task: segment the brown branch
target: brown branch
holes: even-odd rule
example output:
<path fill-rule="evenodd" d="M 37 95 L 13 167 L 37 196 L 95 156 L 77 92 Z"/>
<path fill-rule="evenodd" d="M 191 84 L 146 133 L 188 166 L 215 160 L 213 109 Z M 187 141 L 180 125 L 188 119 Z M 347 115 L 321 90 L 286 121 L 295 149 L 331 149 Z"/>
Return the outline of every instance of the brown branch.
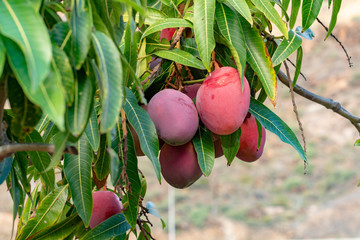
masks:
<path fill-rule="evenodd" d="M 15 143 L 13 144 L 9 144 L 1 146 L 0 147 L 0 159 L 7 157 L 16 152 L 23 151 L 39 151 L 51 153 L 54 153 L 55 149 L 55 145 L 54 144 L 36 143 Z M 77 155 L 78 153 L 77 149 L 75 147 L 71 146 L 66 146 L 64 153 L 68 153 Z"/>
<path fill-rule="evenodd" d="M 354 66 L 353 65 L 353 63 L 351 61 L 351 55 L 350 57 L 347 51 L 342 43 L 335 35 L 331 33 L 330 36 L 335 39 L 335 40 L 341 47 L 346 55 L 349 66 L 350 67 Z M 329 30 L 322 22 L 319 18 L 316 18 L 317 22 L 326 30 L 327 33 Z"/>
<path fill-rule="evenodd" d="M 168 50 L 172 50 L 180 39 L 182 35 L 182 34 L 185 29 L 184 27 L 180 27 L 177 32 L 173 41 L 170 46 Z M 147 78 L 141 82 L 142 85 L 146 83 L 150 80 L 151 80 L 154 75 L 158 72 L 164 60 L 163 60 L 155 66 L 153 70 Z"/>
<path fill-rule="evenodd" d="M 293 89 L 296 93 L 305 98 L 309 100 L 317 103 L 327 108 L 332 110 L 336 113 L 349 120 L 354 126 L 358 131 L 360 135 L 360 117 L 358 117 L 352 114 L 343 107 L 340 103 L 329 98 L 325 98 L 309 91 L 296 84 Z M 288 84 L 289 84 L 289 80 L 287 76 L 281 71 L 279 71 L 277 75 L 280 81 L 285 85 L 289 87 Z"/>
<path fill-rule="evenodd" d="M 288 82 L 289 86 L 288 84 L 291 93 L 291 97 L 293 106 L 293 110 L 294 112 L 298 123 L 302 138 L 304 147 L 304 153 L 305 157 L 307 156 L 306 145 L 306 141 L 303 128 L 300 119 L 297 109 L 297 106 L 295 101 L 294 90 L 292 84 L 289 68 L 286 62 L 284 62 L 284 64 L 286 71 L 287 77 L 289 81 Z M 304 159 L 304 174 L 306 174 L 306 171 L 307 163 Z"/>

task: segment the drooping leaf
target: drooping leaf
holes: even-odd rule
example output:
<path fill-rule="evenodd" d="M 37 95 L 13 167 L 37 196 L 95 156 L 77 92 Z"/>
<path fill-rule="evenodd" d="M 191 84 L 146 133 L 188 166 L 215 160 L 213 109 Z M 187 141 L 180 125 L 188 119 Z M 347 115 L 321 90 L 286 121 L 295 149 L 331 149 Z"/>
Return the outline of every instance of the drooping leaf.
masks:
<path fill-rule="evenodd" d="M 106 134 L 102 134 L 100 138 L 100 146 L 97 155 L 97 159 L 95 160 L 94 167 L 94 171 L 96 174 L 97 179 L 101 181 L 102 180 L 106 178 L 110 172 L 110 168 L 111 160 L 109 153 L 107 150 L 108 146 L 107 145 L 108 142 Z"/>
<path fill-rule="evenodd" d="M 37 213 L 34 218 L 31 218 L 23 228 L 20 235 L 19 240 L 28 239 L 32 235 L 37 232 L 47 227 L 52 225 L 58 218 L 62 212 L 63 208 L 64 208 L 68 193 L 67 185 L 55 189 L 54 192 L 50 193 L 41 201 L 39 206 L 37 210 Z"/>
<path fill-rule="evenodd" d="M 289 26 L 290 29 L 294 29 L 293 28 L 296 22 L 299 10 L 301 5 L 301 1 L 297 0 L 292 0 L 292 5 L 290 17 Z"/>
<path fill-rule="evenodd" d="M 214 22 L 215 6 L 216 0 L 198 0 L 194 2 L 194 33 L 198 48 L 201 59 L 206 68 L 210 73 L 211 54 L 215 47 L 215 42 L 213 28 L 214 30 Z"/>
<path fill-rule="evenodd" d="M 34 234 L 27 239 L 32 240 L 32 239 L 41 240 L 46 240 L 44 239 L 51 240 L 61 240 L 65 238 L 71 234 L 74 230 L 75 227 L 81 223 L 81 218 L 76 214 L 74 214 L 51 226 L 46 228 L 39 232 Z"/>
<path fill-rule="evenodd" d="M 31 190 L 30 180 L 27 177 L 27 170 L 29 163 L 26 152 L 16 152 L 14 156 L 14 162 L 13 160 L 14 169 L 21 183 L 21 184 L 26 192 L 29 193 Z M 1 180 L 0 183 L 1 185 Z"/>
<path fill-rule="evenodd" d="M 100 126 L 100 132 L 104 133 L 109 131 L 114 126 L 120 112 L 121 108 L 123 104 L 124 96 L 124 88 L 122 76 L 123 76 L 122 67 L 120 56 L 119 52 L 113 41 L 102 32 L 97 31 L 92 34 L 92 41 L 94 45 L 97 54 L 100 71 L 100 79 L 98 79 L 98 83 L 100 88 L 102 108 L 102 112 Z"/>
<path fill-rule="evenodd" d="M 15 55 L 22 54 L 25 60 L 24 62 L 28 71 L 16 76 L 23 86 L 29 86 L 28 92 L 35 93 L 39 88 L 41 84 L 45 79 L 48 74 L 50 69 L 51 53 L 51 42 L 44 22 L 39 14 L 35 10 L 28 1 L 16 0 L 11 1 L 5 0 L 0 1 L 0 31 L 3 36 L 15 43 L 18 47 L 16 50 L 21 52 Z M 14 72 L 19 72 L 18 65 L 10 64 Z M 13 54 L 13 50 L 6 53 L 9 55 Z"/>
<path fill-rule="evenodd" d="M 302 25 L 303 31 L 307 30 L 313 23 L 317 17 L 320 11 L 323 0 L 303 0 L 302 5 Z"/>
<path fill-rule="evenodd" d="M 214 147 L 211 135 L 211 132 L 207 129 L 203 127 L 199 126 L 198 130 L 196 134 L 193 138 L 192 141 L 197 154 L 199 165 L 202 171 L 205 176 L 209 176 L 210 175 L 214 165 L 214 161 L 215 157 Z"/>
<path fill-rule="evenodd" d="M 200 69 L 205 69 L 205 68 L 202 62 L 194 56 L 191 54 L 182 50 L 178 49 L 173 49 L 171 50 L 164 50 L 155 52 L 154 54 L 161 58 L 168 59 L 175 62 L 183 65 L 192 67 Z"/>
<path fill-rule="evenodd" d="M 215 15 L 219 29 L 222 35 L 226 39 L 230 46 L 228 47 L 232 47 L 236 51 L 232 51 L 234 59 L 237 65 L 237 69 L 242 77 L 245 67 L 246 63 L 246 50 L 245 39 L 241 25 L 239 20 L 236 14 L 227 6 L 225 4 L 217 3 Z M 232 48 L 229 49 L 232 50 Z"/>
<path fill-rule="evenodd" d="M 5 158 L 1 161 L 0 162 L 0 185 L 4 182 L 10 172 L 12 166 L 13 160 L 13 156 L 10 156 Z"/>
<path fill-rule="evenodd" d="M 303 52 L 302 47 L 299 47 L 297 52 L 296 63 L 296 67 L 293 79 L 293 87 L 295 86 L 299 75 L 301 71 L 302 62 L 303 56 Z"/>
<path fill-rule="evenodd" d="M 247 52 L 247 60 L 250 65 L 254 70 L 258 76 L 269 98 L 275 106 L 277 95 L 277 84 L 275 72 L 272 64 L 271 59 L 268 53 L 263 40 L 258 31 L 254 29 L 243 19 L 241 21 L 243 29 L 245 36 Z"/>
<path fill-rule="evenodd" d="M 28 153 L 32 162 L 37 170 L 40 172 L 40 176 L 47 189 L 54 189 L 55 185 L 55 177 L 54 170 L 52 169 L 45 171 L 50 163 L 51 159 L 49 153 L 45 152 L 37 151 L 29 151 Z M 28 143 L 43 143 L 43 140 L 40 134 L 35 130 L 32 133 L 26 136 L 25 141 Z"/>
<path fill-rule="evenodd" d="M 74 99 L 74 78 L 70 62 L 65 52 L 59 47 L 55 44 L 52 45 L 53 59 L 58 69 L 61 73 L 62 87 L 63 85 L 64 94 L 67 105 L 71 105 L 73 103 Z"/>
<path fill-rule="evenodd" d="M 289 36 L 288 40 L 284 39 L 277 48 L 274 53 L 272 57 L 273 66 L 276 66 L 280 64 L 285 60 L 295 51 L 301 46 L 302 42 L 302 40 L 294 31 L 290 30 L 289 32 Z"/>
<path fill-rule="evenodd" d="M 269 109 L 264 105 L 255 99 L 251 98 L 250 106 L 249 111 L 261 124 L 263 126 L 268 130 L 272 132 L 278 136 L 283 142 L 291 145 L 300 155 L 303 160 L 307 161 L 304 151 L 297 138 L 293 131 L 288 127 L 288 125 Z"/>
<path fill-rule="evenodd" d="M 278 13 L 275 8 L 272 4 L 270 0 L 250 0 L 253 2 L 257 9 L 264 13 L 265 16 L 274 24 L 275 24 L 285 37 L 287 40 L 288 36 L 288 30 L 284 22 Z"/>
<path fill-rule="evenodd" d="M 87 140 L 84 134 L 77 143 L 76 147 L 78 151 L 78 155 L 65 154 L 64 161 L 64 168 L 65 176 L 69 184 L 72 196 L 73 201 L 76 208 L 77 212 L 83 221 L 86 227 L 87 225 L 88 227 L 92 211 L 92 189 L 91 168 L 93 155 L 92 152 L 91 147 Z"/>
<path fill-rule="evenodd" d="M 50 69 L 49 73 L 37 89 L 35 93 L 30 92 L 30 84 L 31 80 L 29 79 L 26 81 L 19 81 L 19 85 L 20 84 L 26 96 L 34 103 L 40 106 L 44 113 L 48 114 L 49 118 L 54 121 L 60 130 L 64 130 L 64 123 L 65 101 L 61 83 L 61 76 L 55 64 L 51 61 Z M 28 70 L 26 60 L 19 47 L 12 41 L 5 38 L 3 39 L 7 49 L 7 54 L 9 63 L 13 70 L 17 80 L 21 79 L 30 78 L 27 74 Z"/>
<path fill-rule="evenodd" d="M 170 28 L 187 27 L 192 28 L 192 24 L 188 21 L 184 19 L 176 18 L 168 18 L 164 19 L 157 21 L 148 27 L 144 32 L 142 36 L 142 38 L 143 38 L 151 34 L 163 30 L 161 29 Z"/>
<path fill-rule="evenodd" d="M 130 26 L 130 22 L 128 22 L 125 29 L 124 38 L 125 43 L 123 44 L 125 45 L 124 50 L 124 56 L 128 61 L 128 62 L 132 69 L 136 69 L 137 65 L 137 48 L 138 46 L 137 39 L 132 31 Z M 125 69 L 128 67 L 126 66 L 124 71 L 123 72 L 124 76 L 124 80 L 127 86 L 131 84 L 131 81 L 132 77 L 130 73 L 132 71 Z"/>
<path fill-rule="evenodd" d="M 157 9 L 148 7 L 147 10 L 147 17 L 145 19 L 145 24 L 150 25 L 151 25 L 160 20 L 166 19 L 167 18 L 165 14 L 161 11 Z"/>
<path fill-rule="evenodd" d="M 85 129 L 86 128 L 91 111 L 94 99 L 94 94 L 95 90 L 92 82 L 88 76 L 80 70 L 76 79 L 74 83 L 75 91 L 74 90 L 75 97 L 72 106 L 67 108 L 66 116 L 67 126 L 72 135 L 76 137 L 80 136 Z"/>
<path fill-rule="evenodd" d="M 228 0 L 228 3 L 239 12 L 239 14 L 243 16 L 252 26 L 253 22 L 249 6 L 248 5 L 246 2 L 246 0 Z"/>
<path fill-rule="evenodd" d="M 135 130 L 139 137 L 141 148 L 144 154 L 150 159 L 152 163 L 157 177 L 160 183 L 161 179 L 160 168 L 160 163 L 158 158 L 159 146 L 158 139 L 155 126 L 149 116 L 147 112 L 138 105 L 137 101 L 135 96 L 130 89 L 126 88 L 126 102 L 124 108 L 127 118 L 130 123 Z"/>
<path fill-rule="evenodd" d="M 68 22 L 60 22 L 56 24 L 55 24 L 53 28 L 50 32 L 51 39 L 56 43 L 58 47 L 66 53 L 69 58 L 71 57 L 71 53 L 72 37 L 71 38 L 72 31 L 70 30 L 70 26 Z"/>
<path fill-rule="evenodd" d="M 227 160 L 229 165 L 231 164 L 237 153 L 239 151 L 240 143 L 241 129 L 239 128 L 238 130 L 233 133 L 229 135 L 224 135 L 220 136 L 221 138 L 221 143 L 224 154 Z"/>
<path fill-rule="evenodd" d="M 98 126 L 96 112 L 94 107 L 91 113 L 91 115 L 87 125 L 85 129 L 85 133 L 94 152 L 97 152 L 98 148 L 99 150 L 100 138 L 99 128 Z"/>
<path fill-rule="evenodd" d="M 332 16 L 330 22 L 329 29 L 328 27 L 328 32 L 325 38 L 325 40 L 330 36 L 335 26 L 337 21 L 337 17 L 341 7 L 342 0 L 334 0 L 333 5 Z"/>
<path fill-rule="evenodd" d="M 130 229 L 130 225 L 127 222 L 123 214 L 119 212 L 119 214 L 114 215 L 101 223 L 94 228 L 81 238 L 80 237 L 81 240 L 102 239 L 109 239 L 116 236 L 124 234 L 126 231 Z"/>
<path fill-rule="evenodd" d="M 130 225 L 132 229 L 136 229 L 137 219 L 138 218 L 139 200 L 141 189 L 141 183 L 139 178 L 138 169 L 138 161 L 135 150 L 134 142 L 130 133 L 130 129 L 128 127 L 127 144 L 128 148 L 126 170 L 127 174 L 130 184 L 131 191 L 126 191 L 123 201 L 125 206 L 127 210 L 123 212 L 127 221 Z M 121 168 L 123 166 L 123 162 L 122 164 Z"/>
<path fill-rule="evenodd" d="M 21 87 L 15 79 L 9 78 L 8 85 L 8 96 L 12 111 L 15 115 L 11 122 L 11 131 L 13 135 L 21 139 L 31 132 L 35 127 L 41 118 L 42 114 L 40 107 L 32 103 L 24 94 Z"/>
<path fill-rule="evenodd" d="M 67 139 L 69 138 L 70 134 L 69 132 L 57 132 L 52 138 L 52 142 L 55 146 L 55 150 L 53 154 L 52 155 L 50 164 L 47 167 L 45 171 L 47 171 L 55 167 L 59 162 L 63 154 L 64 150 L 66 146 Z"/>
<path fill-rule="evenodd" d="M 138 12 L 140 13 L 138 14 L 145 15 L 146 13 L 146 9 L 142 7 L 142 6 L 137 3 L 137 1 L 129 0 L 113 0 L 116 2 L 120 2 L 125 3 L 129 5 L 135 10 Z"/>
<path fill-rule="evenodd" d="M 23 192 L 21 186 L 18 181 L 14 168 L 12 168 L 9 174 L 7 180 L 10 176 L 10 180 L 8 185 L 10 186 L 9 191 L 13 201 L 13 211 L 12 234 L 14 229 L 15 220 L 17 216 L 21 202 L 22 202 Z"/>
<path fill-rule="evenodd" d="M 88 0 L 78 0 L 73 2 L 73 7 L 71 12 L 70 23 L 70 28 L 72 32 L 72 40 L 71 44 L 72 48 L 73 59 L 72 59 L 74 67 L 78 70 L 80 69 L 88 53 L 90 47 L 91 39 L 92 15 L 91 10 L 91 6 Z"/>

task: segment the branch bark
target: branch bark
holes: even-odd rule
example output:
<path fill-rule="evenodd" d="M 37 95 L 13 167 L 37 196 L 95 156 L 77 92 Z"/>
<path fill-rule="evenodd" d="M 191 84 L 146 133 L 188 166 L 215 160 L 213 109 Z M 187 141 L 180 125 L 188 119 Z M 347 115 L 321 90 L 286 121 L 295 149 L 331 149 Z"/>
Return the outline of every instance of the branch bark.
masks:
<path fill-rule="evenodd" d="M 16 152 L 21 151 L 40 151 L 45 152 L 54 153 L 55 149 L 55 145 L 53 144 L 32 143 L 15 143 L 13 144 L 9 144 L 1 146 L 0 147 L 0 161 L 5 158 Z M 64 151 L 64 153 L 77 154 L 78 154 L 78 152 L 76 148 L 71 146 L 67 146 Z"/>
<path fill-rule="evenodd" d="M 332 110 L 336 113 L 349 120 L 354 126 L 358 131 L 360 135 L 360 118 L 354 115 L 344 108 L 340 103 L 329 98 L 325 98 L 309 91 L 296 84 L 293 89 L 297 94 L 309 100 L 317 103 L 327 108 Z M 279 71 L 277 75 L 279 79 L 285 86 L 289 87 L 289 80 L 285 73 L 281 71 Z"/>
<path fill-rule="evenodd" d="M 177 32 L 175 36 L 174 40 L 171 44 L 168 50 L 172 50 L 180 39 L 184 30 L 185 30 L 185 27 L 180 27 Z M 150 74 L 145 80 L 141 82 L 142 85 L 146 83 L 150 80 L 151 80 L 154 75 L 158 72 L 163 62 L 163 60 L 155 66 L 153 70 Z"/>

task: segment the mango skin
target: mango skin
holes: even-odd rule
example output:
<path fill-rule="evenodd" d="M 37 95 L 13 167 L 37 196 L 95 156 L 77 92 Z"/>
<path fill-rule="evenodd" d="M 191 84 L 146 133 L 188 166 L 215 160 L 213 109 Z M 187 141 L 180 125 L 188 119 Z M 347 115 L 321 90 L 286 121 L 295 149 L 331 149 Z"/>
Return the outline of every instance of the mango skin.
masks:
<path fill-rule="evenodd" d="M 199 88 L 200 88 L 201 84 L 199 83 L 194 83 L 196 84 L 189 85 L 185 85 L 182 91 L 182 92 L 188 96 L 192 99 L 194 99 L 195 98 Z"/>
<path fill-rule="evenodd" d="M 247 117 L 241 127 L 240 146 L 240 147 L 236 156 L 238 158 L 243 161 L 248 162 L 253 162 L 259 159 L 261 156 L 263 152 L 266 139 L 266 131 L 264 127 L 262 127 L 262 136 L 259 149 L 257 149 L 258 142 L 258 138 L 259 136 L 256 122 L 255 118 L 252 114 L 248 119 Z"/>
<path fill-rule="evenodd" d="M 169 42 L 171 40 L 176 30 L 176 28 L 166 28 L 162 30 L 160 34 L 160 42 L 162 38 L 166 38 Z"/>
<path fill-rule="evenodd" d="M 222 67 L 212 72 L 205 80 L 198 91 L 196 97 L 196 105 L 200 118 L 207 128 L 214 133 L 220 135 L 227 135 L 232 133 L 240 127 L 247 115 L 250 103 L 250 91 L 249 84 L 246 78 L 244 76 L 244 90 L 242 90 L 241 81 L 238 71 L 234 68 L 230 67 Z"/>
<path fill-rule="evenodd" d="M 148 113 L 155 125 L 159 137 L 169 144 L 176 146 L 185 144 L 191 140 L 197 131 L 199 124 L 198 114 L 195 106 L 191 99 L 183 93 L 172 89 L 166 89 L 159 92 L 153 96 L 148 104 Z"/>
<path fill-rule="evenodd" d="M 105 220 L 116 214 L 121 213 L 123 210 L 123 205 L 118 196 L 114 193 L 110 191 L 97 191 L 92 194 L 93 200 L 93 208 L 92 213 L 89 224 L 91 229 L 92 229 Z"/>
<path fill-rule="evenodd" d="M 180 146 L 172 146 L 165 143 L 161 149 L 159 158 L 161 167 L 161 171 L 162 175 L 168 184 L 176 188 L 180 188 L 180 189 L 188 187 L 201 177 L 202 173 L 198 163 L 197 155 L 194 147 L 192 141 Z"/>

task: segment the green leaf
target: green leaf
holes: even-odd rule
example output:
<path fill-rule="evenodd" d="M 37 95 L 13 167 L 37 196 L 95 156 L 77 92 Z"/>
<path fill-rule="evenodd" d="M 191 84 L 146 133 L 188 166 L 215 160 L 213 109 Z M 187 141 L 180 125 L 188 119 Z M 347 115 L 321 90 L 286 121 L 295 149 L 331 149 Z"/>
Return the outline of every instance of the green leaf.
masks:
<path fill-rule="evenodd" d="M 198 48 L 201 59 L 204 65 L 209 72 L 212 70 L 210 70 L 211 54 L 215 47 L 214 30 L 214 22 L 215 6 L 216 0 L 198 0 L 194 2 L 194 33 Z"/>
<path fill-rule="evenodd" d="M 11 121 L 11 133 L 15 136 L 21 139 L 33 131 L 38 122 L 41 118 L 42 114 L 40 107 L 36 105 L 29 101 L 29 100 L 24 94 L 21 87 L 15 79 L 9 78 L 8 85 L 8 96 L 11 108 L 15 116 Z"/>
<path fill-rule="evenodd" d="M 51 158 L 51 162 L 50 163 L 47 167 L 45 171 L 47 171 L 55 167 L 59 162 L 63 154 L 64 150 L 66 146 L 67 139 L 69 138 L 70 134 L 69 132 L 57 132 L 52 138 L 52 142 L 55 146 L 55 150 Z"/>
<path fill-rule="evenodd" d="M 245 36 L 247 51 L 247 60 L 250 65 L 254 70 L 258 76 L 269 98 L 275 106 L 277 94 L 277 86 L 276 75 L 272 65 L 271 59 L 266 49 L 265 44 L 262 38 L 257 30 L 252 28 L 243 18 L 241 22 L 242 23 L 243 29 Z"/>
<path fill-rule="evenodd" d="M 277 48 L 274 53 L 272 57 L 272 61 L 274 67 L 280 64 L 285 60 L 295 51 L 301 46 L 302 42 L 302 38 L 297 35 L 294 31 L 290 30 L 289 32 L 289 36 L 288 40 L 284 39 Z"/>
<path fill-rule="evenodd" d="M 354 144 L 354 146 L 360 146 L 360 139 L 358 139 Z"/>
<path fill-rule="evenodd" d="M 302 7 L 302 25 L 303 31 L 307 30 L 313 23 L 317 17 L 320 11 L 323 0 L 303 0 Z"/>
<path fill-rule="evenodd" d="M 96 112 L 94 107 L 91 114 L 90 118 L 87 125 L 85 129 L 85 133 L 94 152 L 97 152 L 98 148 L 99 150 L 100 141 L 100 137 L 99 128 L 98 126 Z"/>
<path fill-rule="evenodd" d="M 68 217 L 61 221 L 51 226 L 46 228 L 39 232 L 33 235 L 28 238 L 29 240 L 33 239 L 40 240 L 46 240 L 44 239 L 51 240 L 61 240 L 65 238 L 71 234 L 74 230 L 75 227 L 81 223 L 81 219 L 77 214 L 73 214 L 73 215 Z"/>
<path fill-rule="evenodd" d="M 0 162 L 0 185 L 2 184 L 7 177 L 10 172 L 12 166 L 13 160 L 13 156 L 11 156 L 6 158 L 1 161 Z"/>
<path fill-rule="evenodd" d="M 15 171 L 12 167 L 10 174 L 10 176 L 9 191 L 10 192 L 13 202 L 13 216 L 12 229 L 12 233 L 13 233 L 15 221 L 21 203 L 22 199 L 23 192 L 21 187 L 16 176 Z"/>
<path fill-rule="evenodd" d="M 0 36 L 0 76 L 2 76 L 3 70 L 5 65 L 6 57 L 6 50 L 3 42 L 2 39 L 1 34 Z"/>
<path fill-rule="evenodd" d="M 236 9 L 237 13 L 238 11 L 240 15 L 242 15 L 252 26 L 253 22 L 249 6 L 248 5 L 246 2 L 246 0 L 227 0 L 227 1 L 232 7 Z"/>
<path fill-rule="evenodd" d="M 26 152 L 18 152 L 14 154 L 14 159 L 13 163 L 15 171 L 25 191 L 28 193 L 31 191 L 30 179 L 27 178 L 27 170 L 29 163 Z M 1 185 L 1 180 L 0 183 Z"/>
<path fill-rule="evenodd" d="M 328 30 L 328 32 L 325 38 L 325 40 L 329 37 L 333 30 L 335 26 L 337 21 L 337 17 L 341 7 L 342 0 L 334 0 L 333 5 L 332 15 L 330 23 Z"/>
<path fill-rule="evenodd" d="M 106 134 L 102 134 L 100 138 L 100 147 L 97 153 L 97 158 L 94 164 L 94 171 L 98 180 L 100 180 L 100 181 L 106 178 L 110 172 L 110 168 L 111 160 L 110 156 L 107 150 L 107 136 Z"/>
<path fill-rule="evenodd" d="M 127 118 L 129 122 L 135 130 L 139 137 L 141 148 L 144 154 L 150 159 L 152 163 L 157 177 L 160 183 L 161 179 L 160 168 L 160 163 L 158 157 L 159 147 L 158 138 L 155 126 L 148 114 L 145 110 L 141 108 L 138 104 L 135 96 L 130 89 L 126 88 L 126 102 L 124 106 L 124 110 L 126 114 Z"/>
<path fill-rule="evenodd" d="M 154 8 L 147 8 L 147 17 L 145 19 L 145 24 L 150 25 L 151 25 L 160 20 L 166 19 L 167 18 L 165 14 L 161 11 Z"/>
<path fill-rule="evenodd" d="M 296 22 L 297 18 L 301 3 L 301 1 L 297 0 L 292 0 L 292 5 L 290 19 L 289 23 L 289 27 L 291 30 L 294 26 Z"/>
<path fill-rule="evenodd" d="M 200 126 L 196 134 L 193 138 L 192 141 L 197 154 L 198 161 L 200 166 L 201 170 L 205 176 L 209 176 L 210 175 L 214 165 L 215 155 L 214 145 L 212 139 L 211 132 L 207 129 Z"/>
<path fill-rule="evenodd" d="M 240 144 L 241 128 L 238 129 L 238 130 L 233 133 L 229 135 L 224 135 L 220 136 L 221 140 L 221 143 L 224 154 L 227 160 L 229 165 L 231 164 L 236 155 L 239 150 Z"/>
<path fill-rule="evenodd" d="M 18 80 L 21 81 L 23 86 L 25 85 L 29 87 L 28 91 L 31 93 L 35 93 L 39 88 L 41 84 L 45 79 L 49 72 L 51 57 L 51 44 L 48 32 L 44 22 L 39 14 L 34 9 L 28 1 L 16 0 L 9 1 L 7 0 L 2 0 L 0 3 L 0 31 L 2 35 L 14 43 L 18 46 L 17 50 L 24 56 L 25 60 L 24 61 L 28 71 L 22 74 L 27 76 L 18 75 Z M 12 68 L 16 73 L 17 71 L 13 69 L 19 66 L 11 65 Z M 8 54 L 13 54 L 11 50 Z"/>
<path fill-rule="evenodd" d="M 123 202 L 127 210 L 123 212 L 125 216 L 127 221 L 130 225 L 132 229 L 136 229 L 137 219 L 138 218 L 139 200 L 141 189 L 141 183 L 139 178 L 138 167 L 138 161 L 135 150 L 134 143 L 133 139 L 130 133 L 130 129 L 128 127 L 127 144 L 128 148 L 126 170 L 130 185 L 131 191 L 127 191 L 124 197 Z M 121 172 L 122 165 L 120 170 Z"/>
<path fill-rule="evenodd" d="M 92 82 L 89 77 L 82 72 L 78 72 L 77 77 L 74 84 L 75 90 L 74 94 L 75 94 L 74 102 L 71 106 L 67 108 L 66 118 L 67 126 L 72 135 L 76 137 L 80 136 L 85 129 L 87 125 L 89 117 L 90 116 L 94 98 L 94 94 L 95 90 Z"/>
<path fill-rule="evenodd" d="M 190 22 L 184 19 L 176 18 L 168 18 L 164 19 L 157 21 L 148 27 L 144 32 L 142 36 L 142 38 L 144 38 L 149 35 L 156 32 L 161 31 L 161 30 L 166 28 L 170 28 L 187 27 L 192 28 L 193 26 Z"/>
<path fill-rule="evenodd" d="M 183 65 L 188 66 L 195 68 L 201 69 L 205 69 L 205 68 L 201 61 L 196 58 L 196 57 L 189 53 L 179 49 L 174 49 L 170 50 L 163 50 L 153 53 L 159 57 L 170 60 Z"/>
<path fill-rule="evenodd" d="M 91 39 L 92 18 L 91 7 L 88 0 L 78 0 L 73 2 L 70 20 L 70 27 L 72 31 L 72 45 L 73 63 L 74 67 L 78 70 L 80 69 L 88 53 L 90 47 Z"/>
<path fill-rule="evenodd" d="M 57 126 L 60 130 L 64 130 L 64 120 L 63 116 L 65 111 L 65 102 L 61 82 L 61 76 L 54 62 L 51 62 L 50 70 L 49 74 L 40 86 L 35 93 L 30 92 L 30 79 L 27 81 L 19 81 L 19 79 L 28 78 L 26 60 L 24 56 L 17 45 L 13 42 L 9 40 L 4 38 L 4 42 L 7 48 L 8 58 L 9 63 L 26 96 L 34 103 L 40 106 L 45 113 L 49 115 L 49 118 L 55 122 Z"/>
<path fill-rule="evenodd" d="M 113 128 L 120 112 L 124 100 L 123 81 L 122 76 L 123 76 L 121 60 L 120 59 L 120 54 L 115 45 L 113 41 L 102 32 L 97 31 L 92 34 L 92 41 L 94 45 L 97 55 L 100 68 L 100 79 L 98 79 L 98 83 L 100 88 L 102 108 L 102 112 L 100 126 L 100 132 L 104 133 L 107 132 Z"/>
<path fill-rule="evenodd" d="M 19 240 L 28 239 L 32 235 L 37 232 L 47 227 L 52 225 L 58 218 L 61 214 L 66 202 L 68 194 L 67 184 L 66 186 L 60 187 L 55 189 L 54 192 L 50 193 L 41 201 L 39 206 L 37 210 L 37 213 L 34 218 L 31 218 L 23 228 L 20 235 Z"/>
<path fill-rule="evenodd" d="M 69 183 L 73 201 L 77 211 L 79 215 L 83 221 L 86 227 L 90 224 L 89 223 L 92 211 L 92 187 L 91 170 L 92 160 L 93 156 L 90 144 L 87 141 L 86 137 L 83 135 L 77 143 L 78 155 L 65 154 L 64 161 L 64 170 L 66 179 Z"/>
<path fill-rule="evenodd" d="M 54 189 L 55 185 L 55 177 L 54 170 L 52 169 L 45 171 L 50 163 L 50 157 L 49 153 L 40 151 L 29 151 L 28 153 L 32 162 L 37 170 L 40 172 L 41 176 L 40 176 L 47 189 Z M 28 143 L 39 144 L 43 143 L 43 140 L 40 134 L 35 130 L 32 133 L 26 136 L 25 141 Z"/>
<path fill-rule="evenodd" d="M 146 15 L 146 9 L 144 8 L 140 5 L 135 2 L 137 1 L 131 0 L 114 0 L 114 2 L 120 2 L 125 3 L 130 6 L 140 14 L 142 15 Z"/>
<path fill-rule="evenodd" d="M 263 12 L 266 17 L 267 18 L 274 24 L 278 27 L 278 29 L 282 32 L 286 39 L 288 39 L 288 30 L 284 22 L 272 4 L 270 0 L 250 0 L 253 2 L 257 9 L 258 9 L 262 12 Z"/>
<path fill-rule="evenodd" d="M 138 44 L 135 35 L 132 31 L 130 26 L 130 22 L 128 22 L 126 26 L 124 37 L 125 44 L 124 51 L 123 50 L 125 59 L 126 58 L 132 69 L 136 69 L 137 67 L 137 50 Z M 124 80 L 127 86 L 131 84 L 130 80 L 132 76 L 131 75 L 130 70 L 127 70 L 123 71 L 124 76 Z M 127 67 L 128 66 L 124 67 L 127 68 Z"/>
<path fill-rule="evenodd" d="M 295 86 L 299 75 L 301 71 L 302 61 L 303 56 L 303 52 L 302 47 L 299 47 L 297 52 L 296 63 L 296 67 L 293 79 L 293 87 Z"/>
<path fill-rule="evenodd" d="M 51 28 L 50 34 L 52 41 L 53 41 L 57 44 L 60 49 L 64 50 L 68 57 L 72 56 L 71 55 L 71 51 L 72 37 L 71 38 L 72 31 L 70 30 L 70 26 L 68 22 L 60 22 L 56 24 L 55 25 L 52 30 Z"/>
<path fill-rule="evenodd" d="M 84 236 L 79 239 L 83 240 L 98 239 L 109 239 L 115 236 L 117 236 L 123 234 L 128 230 L 130 229 L 130 225 L 126 222 L 124 215 L 120 213 L 112 216 L 98 225 Z"/>
<path fill-rule="evenodd" d="M 307 161 L 304 151 L 297 138 L 293 131 L 288 127 L 288 125 L 269 109 L 264 105 L 255 99 L 251 98 L 250 106 L 249 111 L 260 123 L 263 126 L 268 130 L 272 132 L 278 136 L 283 142 L 291 145 L 300 155 L 304 161 Z"/>
<path fill-rule="evenodd" d="M 226 39 L 230 46 L 230 50 L 236 50 L 232 52 L 233 56 L 237 66 L 240 76 L 242 76 L 245 68 L 246 62 L 246 50 L 245 39 L 241 25 L 239 20 L 236 14 L 227 6 L 218 2 L 215 14 L 218 26 L 222 36 Z"/>
<path fill-rule="evenodd" d="M 74 78 L 73 73 L 70 62 L 65 52 L 59 47 L 55 44 L 52 45 L 53 58 L 55 62 L 56 66 L 61 73 L 62 87 L 63 85 L 64 94 L 67 105 L 71 105 L 73 103 L 74 99 Z"/>

